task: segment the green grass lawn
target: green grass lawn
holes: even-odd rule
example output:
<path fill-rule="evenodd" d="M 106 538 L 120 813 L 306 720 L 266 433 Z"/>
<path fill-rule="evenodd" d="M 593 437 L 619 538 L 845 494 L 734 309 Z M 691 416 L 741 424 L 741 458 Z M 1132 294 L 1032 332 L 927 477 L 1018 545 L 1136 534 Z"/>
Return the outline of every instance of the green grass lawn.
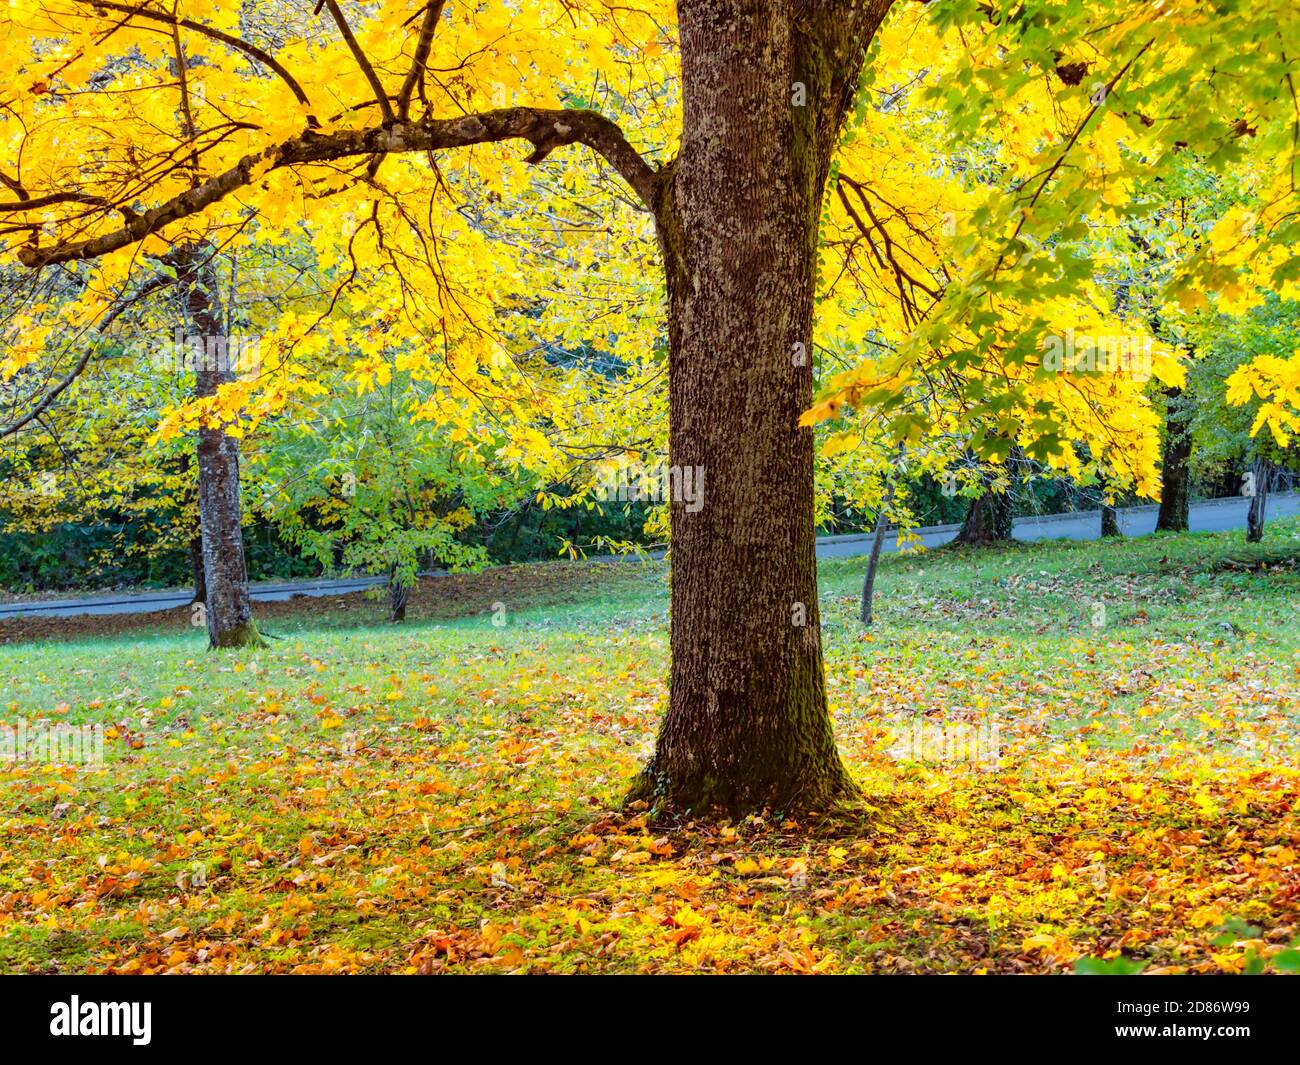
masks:
<path fill-rule="evenodd" d="M 1241 533 L 1022 546 L 972 553 L 948 549 L 883 559 L 874 629 L 865 634 L 854 620 L 863 559 L 821 564 L 827 682 L 841 748 L 865 795 L 861 809 L 814 826 L 784 822 L 779 813 L 734 824 L 655 824 L 620 798 L 650 748 L 666 698 L 668 604 L 664 564 L 557 564 L 430 582 L 406 626 L 384 625 L 379 604 L 301 600 L 269 609 L 261 624 L 281 637 L 258 653 L 208 653 L 202 635 L 171 616 L 103 640 L 49 640 L 0 646 L 0 718 L 109 725 L 103 765 L 0 764 L 0 971 L 1058 971 L 1085 957 L 1124 958 L 1152 969 L 1287 968 L 1300 910 L 1300 784 L 1295 773 L 1300 702 L 1300 520 L 1272 522 L 1265 544 L 1247 550 Z M 982 735 L 981 761 L 933 741 Z"/>

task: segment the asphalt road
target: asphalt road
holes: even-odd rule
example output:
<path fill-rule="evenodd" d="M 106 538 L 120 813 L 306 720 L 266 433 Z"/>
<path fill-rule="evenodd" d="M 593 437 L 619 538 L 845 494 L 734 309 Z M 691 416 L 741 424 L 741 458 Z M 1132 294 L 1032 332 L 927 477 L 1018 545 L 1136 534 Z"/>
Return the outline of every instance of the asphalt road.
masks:
<path fill-rule="evenodd" d="M 0 619 L 23 616 L 66 616 L 155 612 L 189 604 L 193 595 L 188 591 L 119 593 L 73 599 L 0 603 Z M 1062 538 L 1074 540 L 1097 539 L 1101 528 L 1098 511 L 1015 520 L 1014 534 L 1018 540 L 1033 541 Z M 297 595 L 319 596 L 340 595 L 362 590 L 383 582 L 383 578 L 359 578 L 254 584 L 251 593 L 254 600 L 267 601 L 285 600 Z M 1240 498 L 1196 503 L 1190 508 L 1189 521 L 1191 531 L 1218 531 L 1245 527 L 1249 500 Z M 820 537 L 816 551 L 819 558 L 862 556 L 870 551 L 871 534 L 855 534 L 847 536 Z M 1127 535 L 1141 535 L 1154 531 L 1157 507 L 1147 506 L 1120 510 L 1121 531 Z M 1271 495 L 1267 515 L 1268 519 L 1300 513 L 1300 492 Z M 924 545 L 931 548 L 948 542 L 956 535 L 959 525 L 943 525 L 916 530 Z M 896 536 L 887 535 L 883 550 L 896 550 Z"/>
<path fill-rule="evenodd" d="M 1054 539 L 1088 540 L 1098 538 L 1100 533 L 1100 515 L 1097 510 L 1070 514 L 1015 519 L 1013 533 L 1018 540 L 1031 541 Z M 1220 531 L 1245 527 L 1249 501 L 1244 497 L 1194 503 L 1189 509 L 1189 526 L 1191 531 Z M 819 538 L 817 553 L 819 558 L 853 556 L 867 553 L 870 548 L 870 536 L 856 536 Z M 1155 505 L 1120 509 L 1119 516 L 1121 531 L 1126 535 L 1144 535 L 1154 531 L 1158 509 Z M 1300 492 L 1272 494 L 1267 504 L 1266 520 L 1300 513 Z M 945 525 L 916 530 L 926 547 L 939 546 L 952 540 L 959 529 L 959 525 Z M 895 549 L 896 537 L 888 535 L 883 548 L 889 552 Z"/>
<path fill-rule="evenodd" d="M 136 593 L 115 593 L 76 599 L 0 603 L 0 619 L 18 616 L 63 616 L 140 613 L 165 610 L 189 604 L 193 598 L 192 590 L 178 591 L 155 591 Z M 251 586 L 252 599 L 264 601 L 286 600 L 295 595 L 323 596 L 345 594 L 366 589 L 376 584 L 385 583 L 383 578 L 362 577 L 337 580 L 319 580 L 299 582 L 259 583 Z"/>

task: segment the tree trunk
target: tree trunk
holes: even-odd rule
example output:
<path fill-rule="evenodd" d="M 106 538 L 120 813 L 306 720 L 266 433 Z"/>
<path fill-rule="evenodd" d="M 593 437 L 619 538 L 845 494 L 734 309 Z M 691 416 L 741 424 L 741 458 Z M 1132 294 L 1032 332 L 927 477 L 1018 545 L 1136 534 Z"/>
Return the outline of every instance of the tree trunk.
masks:
<path fill-rule="evenodd" d="M 953 542 L 970 546 L 987 546 L 992 544 L 1013 542 L 1013 508 L 1010 494 L 990 489 L 972 501 L 958 533 Z"/>
<path fill-rule="evenodd" d="M 224 429 L 200 426 L 197 450 L 200 526 L 205 592 L 205 613 L 211 648 L 265 645 L 253 623 L 242 531 L 238 440 Z M 208 260 L 211 251 L 202 245 L 186 245 L 169 258 L 181 274 L 186 316 L 199 340 L 186 353 L 194 363 L 196 397 L 214 396 L 220 385 L 234 380 L 233 352 L 227 350 L 225 325 L 215 274 Z"/>
<path fill-rule="evenodd" d="M 1107 499 L 1108 484 L 1106 479 L 1103 475 L 1099 485 L 1101 493 L 1100 508 L 1100 517 L 1101 521 L 1100 534 L 1102 538 L 1120 537 L 1122 533 L 1120 528 L 1117 509 Z"/>
<path fill-rule="evenodd" d="M 877 518 L 868 565 L 863 584 L 860 607 L 860 621 L 866 627 L 873 625 L 873 611 L 874 587 L 887 524 L 886 513 L 888 498 L 881 507 Z"/>
<path fill-rule="evenodd" d="M 394 623 L 403 623 L 406 619 L 406 609 L 410 592 L 410 586 L 398 579 L 395 565 L 389 575 L 390 620 Z"/>
<path fill-rule="evenodd" d="M 1189 518 L 1191 438 L 1186 400 L 1182 388 L 1170 387 L 1165 390 L 1167 404 L 1165 441 L 1163 447 L 1161 500 L 1156 525 L 1156 531 L 1187 531 Z"/>
<path fill-rule="evenodd" d="M 207 596 L 201 533 L 193 536 L 189 542 L 189 551 L 194 595 L 191 603 L 206 603 Z"/>
<path fill-rule="evenodd" d="M 1253 464 L 1252 469 L 1254 493 L 1251 498 L 1247 519 L 1246 543 L 1261 543 L 1264 530 L 1268 496 L 1273 475 L 1272 463 L 1263 458 L 1257 458 Z"/>
<path fill-rule="evenodd" d="M 668 279 L 670 366 L 670 464 L 704 469 L 704 506 L 672 499 L 671 697 L 653 757 L 631 794 L 662 811 L 821 810 L 856 792 L 838 754 L 825 695 L 816 582 L 812 431 L 797 424 L 812 396 L 812 325 L 818 221 L 831 157 L 866 45 L 889 4 L 873 0 L 865 12 L 849 1 L 679 0 L 685 126 L 680 154 L 655 210 Z"/>
<path fill-rule="evenodd" d="M 1240 479 L 1234 469 L 1229 465 L 1224 468 L 1215 485 L 1213 492 L 1213 498 L 1227 498 L 1237 495 L 1240 485 Z"/>
<path fill-rule="evenodd" d="M 1101 507 L 1101 525 L 1100 534 L 1102 538 L 1117 537 L 1122 536 L 1116 508 L 1103 500 Z"/>

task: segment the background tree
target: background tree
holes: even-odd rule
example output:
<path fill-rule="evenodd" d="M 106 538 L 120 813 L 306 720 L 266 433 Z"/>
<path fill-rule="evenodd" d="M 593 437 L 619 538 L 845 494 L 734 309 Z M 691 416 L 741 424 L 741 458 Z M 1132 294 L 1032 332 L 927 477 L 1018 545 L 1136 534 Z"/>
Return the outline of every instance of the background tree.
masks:
<path fill-rule="evenodd" d="M 1207 310 L 1191 317 L 1186 328 L 1196 337 L 1199 356 L 1189 372 L 1188 389 L 1194 398 L 1189 429 L 1195 443 L 1196 470 L 1202 480 L 1224 482 L 1233 492 L 1251 498 L 1246 541 L 1258 543 L 1263 534 L 1269 490 L 1285 471 L 1294 471 L 1300 463 L 1293 439 L 1257 431 L 1266 400 L 1247 387 L 1235 403 L 1229 399 L 1228 381 L 1261 358 L 1285 358 L 1300 347 L 1300 303 L 1268 295 L 1263 303 L 1237 316 Z"/>
<path fill-rule="evenodd" d="M 1166 414 L 1162 458 L 1162 487 L 1156 525 L 1157 531 L 1182 532 L 1188 529 L 1191 488 L 1192 436 L 1189 423 L 1191 418 L 1190 401 L 1181 388 L 1171 387 L 1164 392 Z"/>
<path fill-rule="evenodd" d="M 261 499 L 258 510 L 325 572 L 384 574 L 388 579 L 391 620 L 404 621 L 408 598 L 422 567 L 472 568 L 487 562 L 486 547 L 463 538 L 481 517 L 514 504 L 528 489 L 509 469 L 492 463 L 494 451 L 482 438 L 456 446 L 440 439 L 436 424 L 412 419 L 411 412 L 427 398 L 427 391 L 401 373 L 379 388 L 359 395 L 327 397 L 313 417 L 279 419 L 265 428 L 266 443 L 257 450 L 250 472 L 253 497 Z"/>

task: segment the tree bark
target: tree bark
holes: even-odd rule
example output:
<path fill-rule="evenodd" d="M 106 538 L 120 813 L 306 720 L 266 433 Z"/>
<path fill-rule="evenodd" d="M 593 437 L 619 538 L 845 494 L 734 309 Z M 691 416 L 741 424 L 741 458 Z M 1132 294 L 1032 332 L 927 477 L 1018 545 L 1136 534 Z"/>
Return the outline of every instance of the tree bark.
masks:
<path fill-rule="evenodd" d="M 958 533 L 953 542 L 969 546 L 987 546 L 999 543 L 1013 543 L 1013 508 L 1010 494 L 990 489 L 972 501 Z"/>
<path fill-rule="evenodd" d="M 873 623 L 874 587 L 887 524 L 886 505 L 882 505 L 877 518 L 868 565 L 864 578 L 860 606 L 860 620 L 864 627 L 870 627 Z"/>
<path fill-rule="evenodd" d="M 406 609 L 410 592 L 410 586 L 402 582 L 398 577 L 395 565 L 389 575 L 390 620 L 394 623 L 403 623 L 406 619 Z"/>
<path fill-rule="evenodd" d="M 1171 386 L 1165 390 L 1166 402 L 1166 433 L 1163 447 L 1161 500 L 1156 525 L 1156 531 L 1187 531 L 1189 518 L 1191 437 L 1186 399 L 1181 388 Z"/>
<path fill-rule="evenodd" d="M 192 603 L 206 603 L 207 596 L 201 532 L 192 537 L 189 542 L 189 551 L 194 593 Z"/>
<path fill-rule="evenodd" d="M 1119 523 L 1117 509 L 1103 500 L 1101 507 L 1101 523 L 1100 534 L 1102 538 L 1117 537 L 1122 535 Z"/>
<path fill-rule="evenodd" d="M 1273 464 L 1265 458 L 1257 458 L 1252 466 L 1254 493 L 1251 499 L 1247 517 L 1246 543 L 1258 543 L 1262 541 L 1266 519 L 1267 499 L 1273 475 Z"/>
<path fill-rule="evenodd" d="M 206 623 L 212 648 L 265 645 L 253 622 L 243 541 L 238 440 L 223 429 L 204 425 L 199 428 L 197 449 L 200 528 L 204 580 Z M 176 250 L 169 258 L 181 278 L 185 313 L 202 347 L 190 347 L 186 354 L 195 364 L 195 395 L 201 398 L 215 395 L 220 385 L 234 380 L 233 355 L 226 346 L 226 328 L 215 273 L 209 262 L 210 252 L 204 245 L 190 244 Z"/>
<path fill-rule="evenodd" d="M 1122 533 L 1120 528 L 1117 508 L 1111 503 L 1107 501 L 1107 485 L 1106 478 L 1102 477 L 1100 485 L 1101 496 L 1100 505 L 1100 534 L 1101 538 L 1121 537 Z"/>
<path fill-rule="evenodd" d="M 817 593 L 813 499 L 813 435 L 797 423 L 812 397 L 812 325 L 818 223 L 831 156 L 867 45 L 889 3 L 735 0 L 679 0 L 685 125 L 681 153 L 660 190 L 655 210 L 668 279 L 670 364 L 670 465 L 704 468 L 704 507 L 672 500 L 671 698 L 653 757 L 630 795 L 664 812 L 745 812 L 767 808 L 785 813 L 822 809 L 856 793 L 837 751 L 825 695 Z"/>

